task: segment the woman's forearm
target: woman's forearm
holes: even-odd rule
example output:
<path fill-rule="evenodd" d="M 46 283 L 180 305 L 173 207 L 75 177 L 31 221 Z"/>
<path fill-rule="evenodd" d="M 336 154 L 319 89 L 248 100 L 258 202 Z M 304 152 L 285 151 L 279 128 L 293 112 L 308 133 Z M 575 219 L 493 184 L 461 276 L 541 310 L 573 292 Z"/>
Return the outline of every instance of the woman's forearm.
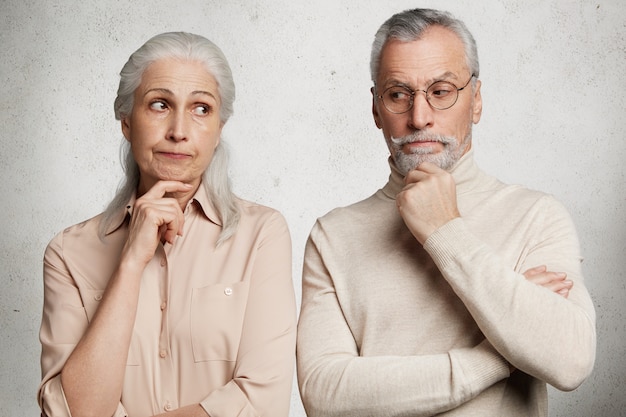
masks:
<path fill-rule="evenodd" d="M 102 301 L 87 330 L 68 359 L 61 373 L 61 379 L 68 406 L 73 417 L 92 416 L 108 416 L 113 414 L 119 402 L 122 390 L 128 352 L 136 314 L 140 282 L 143 269 L 135 267 L 125 267 L 121 264 L 112 277 L 103 295 Z"/>

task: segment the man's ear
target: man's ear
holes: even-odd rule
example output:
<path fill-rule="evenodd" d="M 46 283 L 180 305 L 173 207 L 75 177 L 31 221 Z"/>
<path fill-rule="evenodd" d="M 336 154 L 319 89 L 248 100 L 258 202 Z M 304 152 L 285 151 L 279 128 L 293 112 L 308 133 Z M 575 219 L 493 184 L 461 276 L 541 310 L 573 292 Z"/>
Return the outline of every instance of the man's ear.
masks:
<path fill-rule="evenodd" d="M 381 129 L 382 128 L 382 124 L 380 118 L 377 107 L 377 97 L 375 91 L 375 86 L 370 89 L 372 96 L 372 112 L 375 123 L 377 127 L 377 128 Z"/>
<path fill-rule="evenodd" d="M 481 117 L 482 111 L 482 98 L 480 90 L 481 86 L 481 81 L 477 79 L 476 84 L 474 91 L 473 103 L 472 114 L 472 120 L 474 124 L 478 123 Z"/>

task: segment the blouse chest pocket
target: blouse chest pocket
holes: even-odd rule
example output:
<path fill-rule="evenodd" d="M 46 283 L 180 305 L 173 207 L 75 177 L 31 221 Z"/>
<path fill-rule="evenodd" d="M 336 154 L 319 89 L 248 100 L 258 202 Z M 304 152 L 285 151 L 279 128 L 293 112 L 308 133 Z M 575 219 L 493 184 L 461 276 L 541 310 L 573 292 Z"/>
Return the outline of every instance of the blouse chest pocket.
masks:
<path fill-rule="evenodd" d="M 198 362 L 215 360 L 228 361 L 236 361 L 248 296 L 249 285 L 246 281 L 232 284 L 219 284 L 193 289 L 191 301 L 191 337 L 194 360 Z"/>

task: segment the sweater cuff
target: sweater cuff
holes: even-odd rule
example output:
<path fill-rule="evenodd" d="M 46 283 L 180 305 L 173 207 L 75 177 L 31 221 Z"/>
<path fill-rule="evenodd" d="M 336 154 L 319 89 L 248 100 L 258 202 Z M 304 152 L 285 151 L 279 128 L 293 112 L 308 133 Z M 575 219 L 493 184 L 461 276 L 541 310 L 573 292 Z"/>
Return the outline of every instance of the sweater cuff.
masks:
<path fill-rule="evenodd" d="M 458 217 L 450 221 L 438 229 L 428 238 L 424 244 L 424 249 L 427 251 L 438 266 L 440 270 L 443 270 L 457 259 L 459 253 L 467 253 L 468 249 L 475 246 L 472 242 L 476 240 L 475 236 L 469 232 L 462 218 Z"/>
<path fill-rule="evenodd" d="M 485 339 L 485 340 L 473 348 L 463 349 L 463 355 L 458 357 L 451 352 L 451 360 L 453 368 L 460 370 L 464 380 L 468 381 L 469 395 L 472 398 L 499 381 L 510 376 L 510 365 L 503 356 L 499 354 L 493 346 Z"/>

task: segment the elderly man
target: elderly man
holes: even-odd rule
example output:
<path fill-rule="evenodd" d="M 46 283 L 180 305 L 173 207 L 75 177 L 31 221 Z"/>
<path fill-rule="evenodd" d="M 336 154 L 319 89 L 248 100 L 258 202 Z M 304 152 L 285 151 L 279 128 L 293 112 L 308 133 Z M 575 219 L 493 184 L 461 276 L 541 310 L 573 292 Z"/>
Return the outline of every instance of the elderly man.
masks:
<path fill-rule="evenodd" d="M 464 24 L 445 12 L 415 9 L 394 15 L 380 27 L 373 44 L 371 63 L 374 122 L 382 130 L 390 152 L 391 175 L 386 185 L 369 198 L 345 208 L 338 208 L 316 221 L 307 243 L 303 272 L 303 292 L 297 344 L 299 388 L 309 417 L 322 416 L 546 416 L 548 408 L 546 382 L 561 390 L 574 390 L 591 372 L 595 356 L 595 312 L 581 273 L 581 257 L 575 229 L 566 210 L 550 195 L 505 184 L 479 170 L 473 158 L 471 127 L 480 120 L 482 104 L 476 43 Z"/>

